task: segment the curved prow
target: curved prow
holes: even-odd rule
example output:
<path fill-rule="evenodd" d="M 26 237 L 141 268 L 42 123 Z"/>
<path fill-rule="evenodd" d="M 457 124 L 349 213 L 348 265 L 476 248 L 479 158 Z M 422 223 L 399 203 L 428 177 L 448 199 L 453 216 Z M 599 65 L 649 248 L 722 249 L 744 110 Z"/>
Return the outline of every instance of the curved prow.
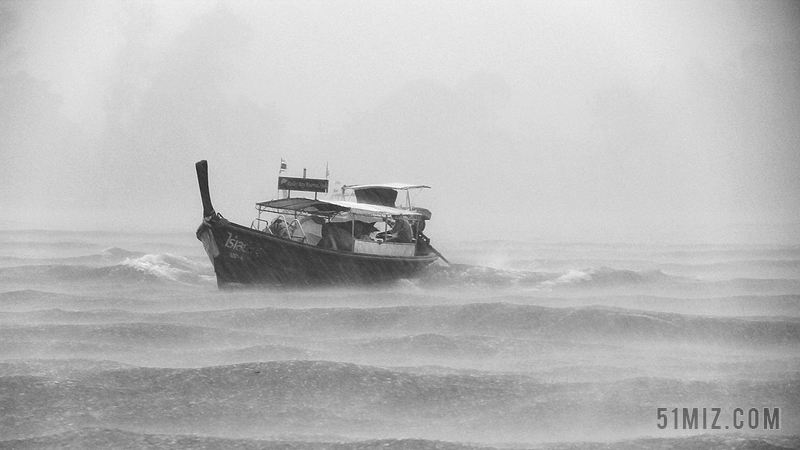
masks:
<path fill-rule="evenodd" d="M 208 183 L 208 165 L 206 160 L 202 160 L 196 163 L 196 169 L 198 181 L 203 207 L 203 217 L 211 217 L 215 215 L 215 212 L 211 202 Z"/>

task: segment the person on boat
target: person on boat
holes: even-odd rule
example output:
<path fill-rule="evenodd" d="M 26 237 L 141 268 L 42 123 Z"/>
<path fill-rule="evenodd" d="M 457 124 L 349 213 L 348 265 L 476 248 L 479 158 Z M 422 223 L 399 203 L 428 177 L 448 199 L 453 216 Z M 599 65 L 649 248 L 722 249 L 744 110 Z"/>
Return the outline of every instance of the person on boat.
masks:
<path fill-rule="evenodd" d="M 318 247 L 336 250 L 353 252 L 354 247 L 354 239 L 349 229 L 343 228 L 348 225 L 347 223 L 325 223 L 322 227 L 322 238 L 317 244 Z"/>
<path fill-rule="evenodd" d="M 386 242 L 407 243 L 413 242 L 413 234 L 411 226 L 405 218 L 399 215 L 392 216 L 386 223 L 393 228 L 387 233 L 379 233 L 378 237 L 390 235 L 392 236 L 386 240 Z"/>
<path fill-rule="evenodd" d="M 269 231 L 274 235 L 280 238 L 286 239 L 290 239 L 290 234 L 287 225 L 282 217 L 277 217 L 269 227 Z"/>
<path fill-rule="evenodd" d="M 418 220 L 415 221 L 411 226 L 412 230 L 412 234 L 413 236 L 417 236 L 421 235 L 424 230 L 426 226 L 426 222 L 424 217 L 423 217 Z"/>
<path fill-rule="evenodd" d="M 354 238 L 362 240 L 371 240 L 371 233 L 379 231 L 375 227 L 373 223 L 360 221 L 355 221 L 354 226 Z"/>

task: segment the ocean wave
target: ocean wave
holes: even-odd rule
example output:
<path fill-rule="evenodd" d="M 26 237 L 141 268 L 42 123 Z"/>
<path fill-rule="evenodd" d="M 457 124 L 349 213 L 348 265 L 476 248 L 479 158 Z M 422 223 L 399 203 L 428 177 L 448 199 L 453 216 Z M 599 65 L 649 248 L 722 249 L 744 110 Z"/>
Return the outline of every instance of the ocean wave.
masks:
<path fill-rule="evenodd" d="M 487 336 L 467 336 L 463 335 L 451 336 L 435 333 L 419 334 L 395 337 L 379 337 L 353 343 L 348 349 L 355 354 L 366 354 L 375 356 L 390 355 L 418 356 L 436 358 L 483 358 L 495 356 L 508 346 L 507 339 Z"/>
<path fill-rule="evenodd" d="M 616 269 L 608 267 L 601 267 L 596 269 L 572 270 L 556 278 L 539 283 L 540 287 L 550 288 L 562 286 L 601 287 L 635 286 L 652 284 L 683 283 L 694 281 L 687 278 L 668 275 L 659 270 L 641 272 Z"/>
<path fill-rule="evenodd" d="M 62 282 L 81 282 L 90 284 L 101 282 L 126 283 L 177 282 L 193 284 L 207 283 L 213 279 L 213 272 L 207 263 L 197 262 L 182 256 L 167 254 L 146 254 L 134 258 L 135 253 L 119 249 L 111 249 L 114 259 L 125 258 L 117 264 L 97 267 L 93 265 L 75 264 L 24 265 L 13 267 L 0 268 L 0 282 L 25 283 L 32 285 L 43 284 L 47 285 Z"/>
<path fill-rule="evenodd" d="M 382 343 L 373 341 L 372 346 L 390 345 L 420 352 L 429 351 L 454 352 L 458 349 L 476 351 L 482 346 L 475 342 L 462 342 L 464 336 L 527 337 L 540 338 L 550 336 L 562 339 L 585 341 L 598 340 L 613 342 L 618 340 L 711 343 L 753 346 L 776 344 L 785 345 L 800 345 L 800 321 L 789 317 L 753 317 L 707 316 L 601 306 L 554 307 L 525 304 L 490 302 L 424 306 L 297 308 L 273 307 L 247 307 L 219 310 L 152 312 L 126 310 L 126 300 L 119 300 L 116 308 L 100 307 L 96 301 L 60 297 L 53 293 L 60 307 L 0 313 L 0 322 L 10 325 L 25 324 L 35 327 L 76 327 L 48 329 L 47 333 L 69 340 L 98 339 L 103 342 L 118 340 L 122 336 L 135 335 L 142 339 L 171 339 L 177 342 L 188 336 L 225 332 L 253 335 L 353 338 L 364 337 L 393 339 Z M 1 294 L 15 305 L 36 293 Z M 796 296 L 776 297 L 773 302 L 794 303 Z M 0 337 L 16 329 L 20 334 L 24 328 L 0 329 Z M 94 308 L 75 311 L 77 304 Z"/>
<path fill-rule="evenodd" d="M 109 428 L 86 428 L 37 437 L 0 442 L 12 448 L 34 448 L 43 450 L 71 448 L 169 448 L 174 450 L 203 448 L 208 449 L 312 450 L 364 450 L 371 449 L 394 450 L 496 450 L 510 448 L 530 448 L 519 443 L 511 447 L 451 441 L 405 438 L 393 438 L 362 440 L 347 439 L 339 436 L 302 436 L 265 439 L 255 438 L 231 438 L 197 435 L 156 434 Z M 722 435 L 704 435 L 651 438 L 641 438 L 610 442 L 604 441 L 537 443 L 534 447 L 541 450 L 578 450 L 615 448 L 620 450 L 651 449 L 697 449 L 720 450 L 779 449 L 800 448 L 800 435 L 750 436 L 738 433 L 726 433 Z"/>
<path fill-rule="evenodd" d="M 0 281 L 23 283 L 31 285 L 43 284 L 47 285 L 62 282 L 96 283 L 101 281 L 112 282 L 128 282 L 135 283 L 158 281 L 159 277 L 154 274 L 125 265 L 118 265 L 102 267 L 97 267 L 81 265 L 33 265 L 4 268 L 0 268 Z"/>
<path fill-rule="evenodd" d="M 58 257 L 24 256 L 18 256 L 0 255 L 0 265 L 7 267 L 19 266 L 42 265 L 74 265 L 105 266 L 118 264 L 126 259 L 142 257 L 146 253 L 131 251 L 117 247 L 109 247 L 97 253 L 86 255 Z"/>
<path fill-rule="evenodd" d="M 540 272 L 511 269 L 498 269 L 489 267 L 455 264 L 450 266 L 433 266 L 417 280 L 409 281 L 405 284 L 423 289 L 447 289 L 457 293 L 475 289 L 510 292 L 522 290 L 531 293 L 564 293 L 572 296 L 578 293 L 590 294 L 629 293 L 686 296 L 731 296 L 745 294 L 790 295 L 800 292 L 800 276 L 793 273 L 771 273 L 772 277 L 761 276 L 741 278 L 714 277 L 709 279 L 702 279 L 693 275 L 668 273 L 661 269 L 638 271 L 603 266 L 592 268 L 566 270 L 560 273 Z"/>
<path fill-rule="evenodd" d="M 170 254 L 147 254 L 137 258 L 127 258 L 120 265 L 132 268 L 160 279 L 193 283 L 198 283 L 207 279 L 214 272 L 210 272 L 210 265 L 195 261 L 182 256 Z"/>
<path fill-rule="evenodd" d="M 44 377 L 54 379 L 67 379 L 73 377 L 85 376 L 91 373 L 114 370 L 119 370 L 134 367 L 129 365 L 107 360 L 79 359 L 13 359 L 0 361 L 0 373 L 3 377 L 16 376 L 25 376 Z"/>
<path fill-rule="evenodd" d="M 119 297 L 81 295 L 58 292 L 52 292 L 36 289 L 24 289 L 4 292 L 0 292 L 0 310 L 10 312 L 32 312 L 46 310 L 79 311 L 108 309 L 139 310 L 152 311 L 162 309 L 172 305 L 165 305 L 162 301 L 147 299 Z"/>
<path fill-rule="evenodd" d="M 123 323 L 101 324 L 50 324 L 6 325 L 0 329 L 0 338 L 7 343 L 12 342 L 21 342 L 33 344 L 46 343 L 50 345 L 67 345 L 71 343 L 87 343 L 102 348 L 113 346 L 128 347 L 182 348 L 200 345 L 208 345 L 212 347 L 237 346 L 260 343 L 263 339 L 252 333 L 199 326 L 169 323 Z"/>
<path fill-rule="evenodd" d="M 495 288 L 500 287 L 522 287 L 548 289 L 576 287 L 599 288 L 638 286 L 694 283 L 693 279 L 684 277 L 669 275 L 659 270 L 646 271 L 642 272 L 604 267 L 579 270 L 569 270 L 563 273 L 554 273 L 509 269 L 500 269 L 482 266 L 456 264 L 448 266 L 434 266 L 420 278 L 421 286 L 444 287 L 462 286 Z"/>
<path fill-rule="evenodd" d="M 475 444 L 409 438 L 403 439 L 388 439 L 354 440 L 332 435 L 309 436 L 305 435 L 295 435 L 268 439 L 252 438 L 231 438 L 184 434 L 180 435 L 146 433 L 107 428 L 94 428 L 88 427 L 74 431 L 68 431 L 51 435 L 10 441 L 0 441 L 14 448 L 58 449 L 67 448 L 168 448 L 177 450 L 184 449 L 250 449 L 273 450 L 366 450 L 371 449 L 394 450 L 494 450 L 497 448 Z"/>
<path fill-rule="evenodd" d="M 587 307 L 550 307 L 505 303 L 473 303 L 462 305 L 409 306 L 367 308 L 241 308 L 225 310 L 149 314 L 110 310 L 73 312 L 55 310 L 16 313 L 5 321 L 34 324 L 40 321 L 87 324 L 85 329 L 76 329 L 70 333 L 101 333 L 107 340 L 112 333 L 132 334 L 121 330 L 128 328 L 148 339 L 164 336 L 184 336 L 191 328 L 236 332 L 255 335 L 354 338 L 362 337 L 391 339 L 383 342 L 372 342 L 370 346 L 392 345 L 404 349 L 452 351 L 459 348 L 481 349 L 480 343 L 462 341 L 467 336 L 491 336 L 505 338 L 527 337 L 532 338 L 552 337 L 578 341 L 687 342 L 755 346 L 775 344 L 800 346 L 800 321 L 779 318 L 749 318 L 698 316 L 673 313 L 593 306 Z M 137 323 L 98 325 L 92 324 L 101 320 L 116 320 Z"/>
<path fill-rule="evenodd" d="M 572 292 L 582 289 L 588 290 L 635 289 L 641 292 L 678 290 L 684 292 L 690 290 L 711 292 L 716 288 L 721 294 L 752 293 L 786 294 L 795 292 L 800 286 L 800 278 L 792 273 L 786 273 L 787 278 L 772 278 L 700 279 L 686 275 L 676 275 L 660 270 L 636 271 L 602 266 L 595 268 L 574 269 L 554 273 L 458 264 L 448 266 L 436 264 L 421 274 L 420 278 L 399 281 L 397 285 L 424 290 L 447 289 L 474 289 L 505 290 L 522 289 L 534 291 L 563 291 Z M 179 283 L 195 285 L 212 284 L 215 280 L 213 269 L 206 259 L 191 258 L 169 253 L 154 253 L 142 254 L 111 247 L 105 260 L 79 261 L 40 265 L 29 264 L 0 268 L 0 282 L 19 287 L 26 286 L 49 285 L 60 282 L 75 283 L 85 282 L 89 286 L 95 283 L 109 282 L 127 284 L 140 284 L 146 282 Z M 115 262 L 110 265 L 98 265 L 111 261 Z"/>
<path fill-rule="evenodd" d="M 484 287 L 503 287 L 535 284 L 553 278 L 552 274 L 510 269 L 500 269 L 483 266 L 459 264 L 444 265 L 434 265 L 420 277 L 419 283 L 424 286 L 442 287 L 461 286 Z"/>
<path fill-rule="evenodd" d="M 185 369 L 140 367 L 75 374 L 70 380 L 20 375 L 0 377 L 0 390 L 9 402 L 0 429 L 3 437 L 21 439 L 87 428 L 131 428 L 153 434 L 192 434 L 210 436 L 256 436 L 262 438 L 300 433 L 335 434 L 371 439 L 392 436 L 386 443 L 396 442 L 398 436 L 412 436 L 424 440 L 501 442 L 510 440 L 533 442 L 567 434 L 577 441 L 593 436 L 605 438 L 656 433 L 651 415 L 656 405 L 671 404 L 677 399 L 693 398 L 702 405 L 712 401 L 729 412 L 733 405 L 748 405 L 757 398 L 759 403 L 781 407 L 786 429 L 795 426 L 799 391 L 785 381 L 684 381 L 646 376 L 622 381 L 584 383 L 548 382 L 520 374 L 464 373 L 423 374 L 372 366 L 326 361 L 277 361 Z"/>

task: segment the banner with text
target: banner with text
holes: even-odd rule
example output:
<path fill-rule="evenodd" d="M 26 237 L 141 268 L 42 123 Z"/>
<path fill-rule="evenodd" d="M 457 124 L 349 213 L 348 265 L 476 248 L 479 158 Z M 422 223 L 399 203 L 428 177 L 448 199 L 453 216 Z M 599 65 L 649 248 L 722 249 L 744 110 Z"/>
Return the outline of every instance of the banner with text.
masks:
<path fill-rule="evenodd" d="M 298 178 L 284 177 L 278 177 L 278 188 L 282 190 L 290 190 L 312 192 L 328 192 L 328 179 L 322 179 Z"/>

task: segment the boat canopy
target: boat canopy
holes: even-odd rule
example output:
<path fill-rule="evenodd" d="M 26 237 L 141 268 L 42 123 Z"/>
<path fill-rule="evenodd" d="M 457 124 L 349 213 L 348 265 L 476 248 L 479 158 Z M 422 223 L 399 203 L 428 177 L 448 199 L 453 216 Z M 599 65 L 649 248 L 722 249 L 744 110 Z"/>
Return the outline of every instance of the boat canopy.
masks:
<path fill-rule="evenodd" d="M 343 191 L 352 190 L 355 194 L 357 202 L 361 204 L 370 204 L 390 207 L 394 207 L 399 191 L 405 191 L 406 195 L 406 205 L 410 210 L 411 206 L 411 201 L 409 195 L 409 190 L 414 189 L 422 189 L 431 187 L 424 185 L 415 185 L 399 183 L 388 183 L 386 184 L 378 184 L 346 185 L 342 187 Z"/>
<path fill-rule="evenodd" d="M 423 215 L 418 212 L 386 206 L 335 200 L 320 200 L 304 198 L 285 198 L 256 203 L 258 210 L 284 214 L 299 214 L 331 218 L 338 215 L 344 215 L 348 213 L 357 216 L 379 219 L 395 216 L 402 216 L 413 219 L 418 219 Z"/>
<path fill-rule="evenodd" d="M 387 183 L 383 184 L 373 184 L 351 185 L 346 185 L 342 188 L 346 190 L 348 189 L 356 191 L 358 190 L 379 188 L 399 190 L 420 189 L 426 188 L 430 188 L 430 186 L 424 185 L 416 185 L 401 183 Z"/>

